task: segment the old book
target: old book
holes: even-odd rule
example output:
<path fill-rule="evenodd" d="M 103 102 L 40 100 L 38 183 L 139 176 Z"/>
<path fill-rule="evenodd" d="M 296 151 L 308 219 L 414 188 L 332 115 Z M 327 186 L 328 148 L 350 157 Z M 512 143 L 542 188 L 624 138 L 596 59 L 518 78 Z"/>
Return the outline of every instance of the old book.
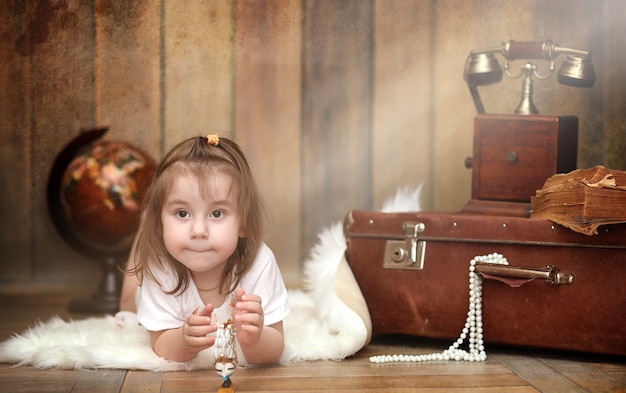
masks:
<path fill-rule="evenodd" d="M 592 168 L 576 170 L 568 173 L 554 175 L 547 180 L 541 190 L 537 191 L 535 196 L 531 197 L 531 218 L 540 218 L 547 219 L 581 233 L 588 235 L 597 234 L 597 229 L 600 225 L 621 223 L 626 222 L 626 172 L 606 168 L 602 166 L 597 166 Z"/>

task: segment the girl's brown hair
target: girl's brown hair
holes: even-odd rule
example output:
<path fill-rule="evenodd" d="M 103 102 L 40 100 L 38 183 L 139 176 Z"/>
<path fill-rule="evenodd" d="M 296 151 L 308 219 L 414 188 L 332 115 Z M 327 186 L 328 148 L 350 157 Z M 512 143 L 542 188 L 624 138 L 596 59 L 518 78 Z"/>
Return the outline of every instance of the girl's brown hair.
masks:
<path fill-rule="evenodd" d="M 188 288 L 190 277 L 187 267 L 172 257 L 166 249 L 163 240 L 161 213 L 165 199 L 176 177 L 182 174 L 190 174 L 196 176 L 201 185 L 206 185 L 212 173 L 218 172 L 230 175 L 239 192 L 237 203 L 240 228 L 246 237 L 240 237 L 235 251 L 226 263 L 224 274 L 220 282 L 220 292 L 233 291 L 251 267 L 262 241 L 263 205 L 256 185 L 244 154 L 236 143 L 226 138 L 221 138 L 217 141 L 204 137 L 193 137 L 178 144 L 170 150 L 159 165 L 143 201 L 142 219 L 134 248 L 134 266 L 129 272 L 138 275 L 141 282 L 144 274 L 158 283 L 151 270 L 151 266 L 163 270 L 166 262 L 177 274 L 177 286 L 167 294 L 176 294 L 182 292 Z M 233 280 L 227 288 L 231 276 Z"/>

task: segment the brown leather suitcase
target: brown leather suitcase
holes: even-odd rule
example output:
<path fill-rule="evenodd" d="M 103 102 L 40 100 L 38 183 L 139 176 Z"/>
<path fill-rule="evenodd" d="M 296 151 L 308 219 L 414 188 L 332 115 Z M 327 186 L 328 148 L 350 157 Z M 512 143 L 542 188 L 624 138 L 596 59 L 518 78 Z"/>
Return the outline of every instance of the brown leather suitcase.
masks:
<path fill-rule="evenodd" d="M 526 346 L 622 355 L 626 354 L 626 225 L 621 224 L 599 227 L 599 235 L 589 236 L 577 233 L 546 220 L 530 218 L 452 213 L 385 213 L 355 210 L 346 216 L 344 229 L 348 245 L 345 256 L 363 293 L 371 315 L 374 334 L 394 333 L 445 339 L 456 339 L 463 328 L 468 311 L 468 262 L 477 256 L 498 253 L 508 259 L 509 266 L 484 265 L 476 268 L 483 278 L 482 311 L 485 343 Z"/>

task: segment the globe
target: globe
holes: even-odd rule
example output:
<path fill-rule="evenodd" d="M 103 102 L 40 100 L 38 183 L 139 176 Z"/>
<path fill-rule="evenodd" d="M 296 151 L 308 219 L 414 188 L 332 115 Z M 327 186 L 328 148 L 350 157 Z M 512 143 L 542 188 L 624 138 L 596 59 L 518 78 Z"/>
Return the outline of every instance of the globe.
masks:
<path fill-rule="evenodd" d="M 64 213 L 70 225 L 73 236 L 87 248 L 102 254 L 113 254 L 129 249 L 139 224 L 141 203 L 156 168 L 156 163 L 149 155 L 140 149 L 126 142 L 98 141 L 87 146 L 78 152 L 64 170 L 60 186 L 60 199 Z"/>

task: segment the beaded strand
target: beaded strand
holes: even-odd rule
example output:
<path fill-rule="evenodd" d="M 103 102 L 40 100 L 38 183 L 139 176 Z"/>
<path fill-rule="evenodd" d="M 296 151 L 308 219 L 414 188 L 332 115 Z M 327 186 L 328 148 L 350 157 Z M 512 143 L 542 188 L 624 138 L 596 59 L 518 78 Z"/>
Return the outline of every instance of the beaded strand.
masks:
<path fill-rule="evenodd" d="M 477 262 L 508 265 L 508 261 L 501 254 L 494 253 L 487 255 L 474 257 L 470 262 L 469 267 L 469 308 L 465 325 L 458 339 L 446 350 L 440 353 L 436 353 L 420 355 L 385 355 L 371 356 L 369 359 L 370 363 L 382 364 L 386 363 L 403 362 L 418 362 L 447 360 L 476 362 L 477 361 L 485 361 L 487 357 L 484 346 L 482 315 L 482 279 L 480 275 L 475 272 L 475 266 Z M 469 351 L 464 350 L 459 348 L 468 336 L 469 333 Z"/>

